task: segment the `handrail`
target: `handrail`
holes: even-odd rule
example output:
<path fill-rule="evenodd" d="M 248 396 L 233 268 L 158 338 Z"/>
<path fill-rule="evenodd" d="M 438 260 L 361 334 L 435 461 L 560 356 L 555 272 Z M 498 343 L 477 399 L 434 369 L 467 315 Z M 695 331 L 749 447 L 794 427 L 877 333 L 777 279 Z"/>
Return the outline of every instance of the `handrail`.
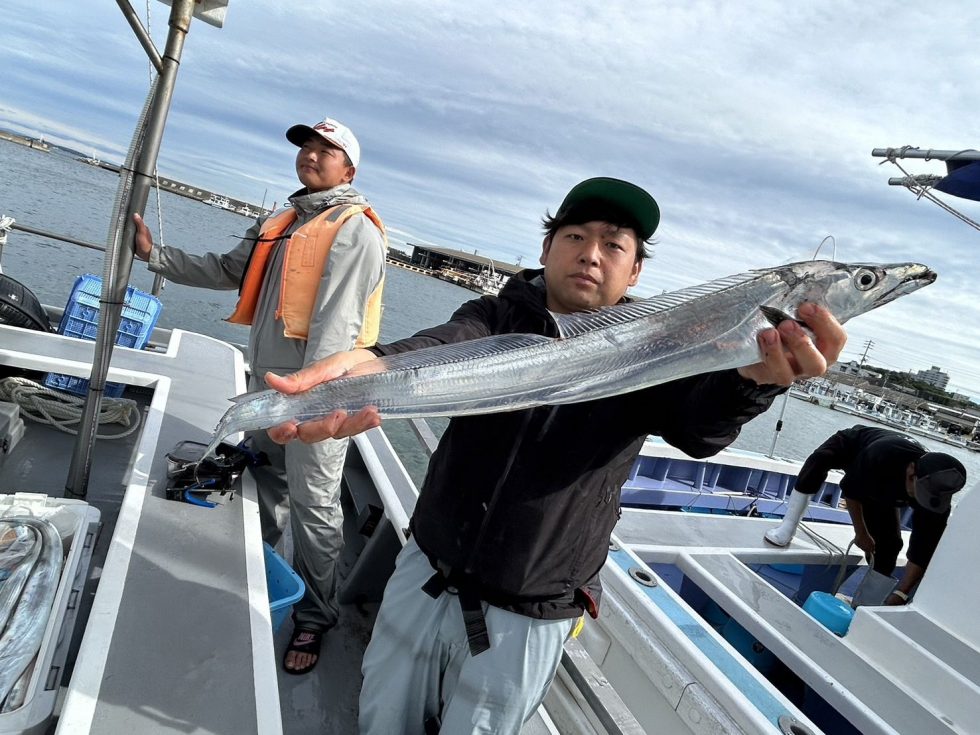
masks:
<path fill-rule="evenodd" d="M 410 427 L 418 440 L 423 450 L 429 457 L 433 454 L 437 447 L 439 439 L 432 430 L 424 419 L 409 419 Z"/>
<path fill-rule="evenodd" d="M 20 224 L 15 222 L 10 225 L 10 229 L 47 238 L 61 241 L 104 252 L 107 249 L 103 246 L 75 238 Z"/>

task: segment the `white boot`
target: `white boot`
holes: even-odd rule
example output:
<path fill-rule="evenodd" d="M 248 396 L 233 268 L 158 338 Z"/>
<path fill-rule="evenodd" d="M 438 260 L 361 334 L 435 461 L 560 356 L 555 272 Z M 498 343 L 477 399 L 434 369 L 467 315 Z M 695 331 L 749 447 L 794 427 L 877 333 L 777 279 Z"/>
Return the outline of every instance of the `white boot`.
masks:
<path fill-rule="evenodd" d="M 793 490 L 790 495 L 786 512 L 782 521 L 777 527 L 769 530 L 765 534 L 765 540 L 774 545 L 782 547 L 789 545 L 808 506 L 812 496 Z"/>

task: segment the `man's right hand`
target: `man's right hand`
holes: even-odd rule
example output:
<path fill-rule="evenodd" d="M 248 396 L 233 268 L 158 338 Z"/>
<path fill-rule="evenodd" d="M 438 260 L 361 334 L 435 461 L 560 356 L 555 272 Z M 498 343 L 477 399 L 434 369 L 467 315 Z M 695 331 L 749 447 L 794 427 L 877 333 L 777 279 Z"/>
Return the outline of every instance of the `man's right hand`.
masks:
<path fill-rule="evenodd" d="M 139 259 L 148 262 L 153 245 L 152 236 L 149 229 L 139 214 L 133 213 L 133 220 L 136 227 L 136 232 L 134 240 L 134 256 Z"/>
<path fill-rule="evenodd" d="M 273 441 L 283 445 L 297 438 L 307 444 L 331 438 L 345 438 L 379 426 L 381 421 L 377 408 L 370 405 L 352 416 L 345 411 L 337 410 L 323 418 L 298 424 L 294 422 L 287 422 L 268 429 L 267 433 Z M 285 394 L 299 393 L 346 374 L 354 366 L 378 358 L 371 352 L 364 349 L 356 349 L 326 357 L 294 373 L 282 376 L 271 373 L 265 374 L 265 382 L 271 388 Z"/>
<path fill-rule="evenodd" d="M 875 542 L 873 537 L 867 533 L 857 533 L 855 537 L 854 544 L 868 555 L 873 555 L 875 548 Z"/>

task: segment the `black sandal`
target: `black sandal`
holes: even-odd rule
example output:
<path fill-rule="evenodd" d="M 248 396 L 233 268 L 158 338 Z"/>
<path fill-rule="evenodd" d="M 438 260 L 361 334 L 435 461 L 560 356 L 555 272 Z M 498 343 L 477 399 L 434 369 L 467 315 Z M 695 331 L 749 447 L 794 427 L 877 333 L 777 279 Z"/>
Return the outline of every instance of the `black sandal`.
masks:
<path fill-rule="evenodd" d="M 307 673 L 315 667 L 319 660 L 323 635 L 323 631 L 300 628 L 296 628 L 283 656 L 282 665 L 284 671 L 291 675 L 302 675 Z M 311 654 L 316 657 L 310 665 L 300 668 L 290 668 L 286 666 L 286 659 L 291 652 Z"/>

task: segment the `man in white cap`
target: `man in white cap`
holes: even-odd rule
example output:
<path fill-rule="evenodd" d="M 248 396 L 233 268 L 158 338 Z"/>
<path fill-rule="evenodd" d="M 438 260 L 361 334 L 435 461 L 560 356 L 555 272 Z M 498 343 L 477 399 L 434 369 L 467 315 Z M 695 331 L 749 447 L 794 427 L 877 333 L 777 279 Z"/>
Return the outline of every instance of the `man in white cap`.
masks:
<path fill-rule="evenodd" d="M 915 439 L 899 432 L 879 427 L 856 425 L 830 437 L 811 454 L 803 465 L 789 499 L 783 520 L 764 534 L 765 542 L 782 547 L 789 545 L 812 498 L 820 490 L 830 469 L 841 469 L 845 473 L 840 485 L 855 532 L 855 545 L 873 557 L 875 571 L 889 576 L 894 571 L 903 542 L 898 510 L 910 506 L 913 512 L 907 563 L 898 584 L 885 603 L 891 605 L 905 604 L 922 577 L 945 529 L 950 512 L 952 495 L 961 490 L 966 482 L 966 470 L 960 461 L 948 454 L 929 451 Z"/>
<path fill-rule="evenodd" d="M 248 350 L 250 391 L 263 390 L 266 372 L 293 372 L 327 355 L 376 343 L 379 328 L 386 247 L 384 226 L 367 201 L 351 184 L 360 161 L 360 145 L 348 127 L 327 117 L 314 125 L 293 125 L 285 137 L 299 148 L 294 166 L 302 187 L 288 198 L 291 205 L 255 222 L 235 248 L 223 254 L 191 255 L 177 248 L 154 246 L 149 230 L 137 214 L 136 257 L 148 261 L 149 269 L 177 283 L 215 289 L 238 289 L 241 297 L 229 322 L 251 325 Z M 275 546 L 281 538 L 287 519 L 291 521 L 294 567 L 306 584 L 306 595 L 294 608 L 295 630 L 282 662 L 288 674 L 306 674 L 317 662 L 323 633 L 337 623 L 338 610 L 335 598 L 334 566 L 342 546 L 342 513 L 339 500 L 340 479 L 347 448 L 347 440 L 284 447 L 270 441 L 265 432 L 249 433 L 253 450 L 266 453 L 271 464 L 253 470 L 257 480 L 263 540 Z"/>

